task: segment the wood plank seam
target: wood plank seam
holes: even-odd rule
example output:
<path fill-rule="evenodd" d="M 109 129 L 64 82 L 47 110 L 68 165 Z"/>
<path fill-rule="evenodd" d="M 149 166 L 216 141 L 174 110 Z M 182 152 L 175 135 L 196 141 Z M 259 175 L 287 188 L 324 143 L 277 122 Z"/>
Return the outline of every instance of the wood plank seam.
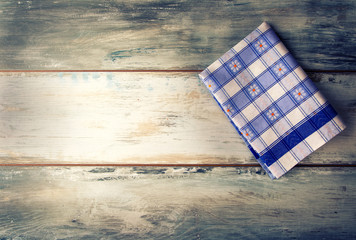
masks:
<path fill-rule="evenodd" d="M 95 164 L 97 163 L 89 164 L 66 164 L 68 163 L 62 164 L 47 164 L 43 163 L 45 164 L 0 164 L 0 167 L 3 166 L 26 167 L 31 166 L 45 167 L 52 166 L 58 167 L 65 166 L 71 167 L 75 166 L 84 167 L 92 166 L 101 167 L 260 167 L 260 165 L 258 164 L 109 164 Z M 299 164 L 295 166 L 298 167 L 356 167 L 356 164 Z"/>

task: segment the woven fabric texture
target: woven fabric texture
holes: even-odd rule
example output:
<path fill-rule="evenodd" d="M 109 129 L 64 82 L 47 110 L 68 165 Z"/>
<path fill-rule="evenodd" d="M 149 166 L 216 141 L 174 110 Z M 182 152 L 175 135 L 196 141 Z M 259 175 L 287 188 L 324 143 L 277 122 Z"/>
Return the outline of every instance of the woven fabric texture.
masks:
<path fill-rule="evenodd" d="M 330 140 L 344 129 L 345 125 L 334 109 L 320 92 L 284 45 L 268 23 L 263 22 L 260 26 L 203 71 L 198 75 L 237 130 L 253 154 L 272 179 L 279 178 L 307 156 Z"/>

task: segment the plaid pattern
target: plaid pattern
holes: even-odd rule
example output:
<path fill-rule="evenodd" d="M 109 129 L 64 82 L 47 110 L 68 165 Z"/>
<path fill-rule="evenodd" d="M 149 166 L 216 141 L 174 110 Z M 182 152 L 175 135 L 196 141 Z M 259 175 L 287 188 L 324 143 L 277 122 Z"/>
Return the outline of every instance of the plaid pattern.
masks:
<path fill-rule="evenodd" d="M 272 179 L 280 177 L 308 155 L 320 147 L 343 130 L 345 125 L 332 107 L 315 86 L 269 25 L 265 22 L 198 75 L 228 117 L 260 164 L 267 172 Z"/>

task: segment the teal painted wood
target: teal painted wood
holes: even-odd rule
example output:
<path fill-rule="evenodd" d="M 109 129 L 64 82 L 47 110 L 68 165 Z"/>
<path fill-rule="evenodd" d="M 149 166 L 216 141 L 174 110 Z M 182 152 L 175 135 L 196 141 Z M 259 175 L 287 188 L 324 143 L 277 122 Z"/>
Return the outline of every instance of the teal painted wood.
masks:
<path fill-rule="evenodd" d="M 339 1 L 330 0 L 324 1 L 295 1 L 291 0 L 281 1 L 248 0 L 244 1 L 158 1 L 154 0 L 144 1 L 105 1 L 97 0 L 75 1 L 8 1 L 0 2 L 0 69 L 202 69 L 214 61 L 256 27 L 263 21 L 267 21 L 273 26 L 287 46 L 304 68 L 308 69 L 341 70 L 356 70 L 354 66 L 356 54 L 356 31 L 354 27 L 356 22 L 356 1 L 351 0 Z"/>
<path fill-rule="evenodd" d="M 2 167 L 0 173 L 0 239 L 165 239 L 352 239 L 356 239 L 356 230 L 354 224 L 356 220 L 356 189 L 355 185 L 356 173 L 354 168 L 316 169 L 297 168 L 282 179 L 272 181 L 257 168 L 89 168 L 85 167 L 75 168 L 40 168 L 36 167 L 26 168 L 12 168 Z"/>
<path fill-rule="evenodd" d="M 0 163 L 39 163 L 50 164 L 77 163 L 146 164 L 234 164 L 257 163 L 255 159 L 208 91 L 198 78 L 196 73 L 0 73 Z M 356 83 L 355 74 L 314 74 L 310 76 L 346 121 L 348 128 L 341 134 L 303 161 L 302 163 L 355 164 L 356 146 Z"/>

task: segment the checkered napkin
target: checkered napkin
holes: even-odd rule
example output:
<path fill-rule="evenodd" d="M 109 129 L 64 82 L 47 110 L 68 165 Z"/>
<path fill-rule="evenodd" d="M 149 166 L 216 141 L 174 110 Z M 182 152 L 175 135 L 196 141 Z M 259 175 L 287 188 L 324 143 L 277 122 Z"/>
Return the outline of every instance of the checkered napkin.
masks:
<path fill-rule="evenodd" d="M 264 21 L 260 26 L 198 75 L 215 99 L 226 114 L 253 154 L 272 179 L 280 177 L 311 153 L 323 145 L 343 130 L 345 126 L 341 119 L 289 52 L 270 26 Z"/>

